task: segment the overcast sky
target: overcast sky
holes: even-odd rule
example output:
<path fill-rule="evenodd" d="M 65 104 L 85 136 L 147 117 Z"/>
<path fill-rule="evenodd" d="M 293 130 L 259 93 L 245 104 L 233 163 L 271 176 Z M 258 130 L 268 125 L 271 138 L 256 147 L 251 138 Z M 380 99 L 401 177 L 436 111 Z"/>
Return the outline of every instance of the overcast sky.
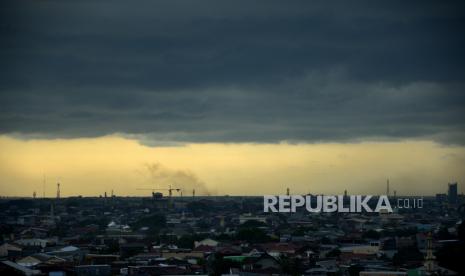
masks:
<path fill-rule="evenodd" d="M 398 194 L 432 194 L 446 192 L 448 182 L 459 182 L 459 191 L 464 192 L 465 164 L 465 1 L 221 1 L 100 1 L 94 0 L 20 1 L 0 1 L 0 195 L 32 195 L 33 190 L 53 196 L 55 181 L 61 181 L 62 195 L 97 195 L 112 190 L 121 195 L 148 195 L 135 188 L 175 185 L 187 190 L 195 187 L 200 194 L 257 195 L 267 193 L 283 193 L 288 186 L 293 193 L 341 193 L 346 189 L 351 193 L 378 194 L 384 192 L 387 177 Z M 44 174 L 49 184 L 43 191 Z"/>
<path fill-rule="evenodd" d="M 95 137 L 116 133 L 136 138 L 147 144 L 159 142 L 264 142 L 295 141 L 299 142 L 354 141 L 378 139 L 426 139 L 444 143 L 465 144 L 465 62 L 465 10 L 463 1 L 350 1 L 285 1 L 171 1 L 36 1 L 2 1 L 0 12 L 0 133 L 28 137 L 62 137 L 66 138 Z"/>

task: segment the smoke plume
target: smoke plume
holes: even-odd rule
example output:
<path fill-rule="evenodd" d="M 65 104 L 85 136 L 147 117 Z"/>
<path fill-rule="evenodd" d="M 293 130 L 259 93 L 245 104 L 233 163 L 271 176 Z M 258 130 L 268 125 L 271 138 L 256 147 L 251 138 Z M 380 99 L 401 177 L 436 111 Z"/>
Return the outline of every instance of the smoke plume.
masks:
<path fill-rule="evenodd" d="M 210 194 L 204 182 L 199 179 L 195 174 L 190 171 L 186 170 L 176 170 L 170 169 L 165 167 L 159 163 L 145 163 L 143 173 L 149 178 L 154 189 L 168 189 L 171 184 L 171 188 L 176 189 L 181 189 L 183 196 L 191 196 L 194 189 L 196 195 L 210 195 Z M 160 191 L 165 193 L 168 191 Z M 173 195 L 177 195 L 174 192 Z"/>

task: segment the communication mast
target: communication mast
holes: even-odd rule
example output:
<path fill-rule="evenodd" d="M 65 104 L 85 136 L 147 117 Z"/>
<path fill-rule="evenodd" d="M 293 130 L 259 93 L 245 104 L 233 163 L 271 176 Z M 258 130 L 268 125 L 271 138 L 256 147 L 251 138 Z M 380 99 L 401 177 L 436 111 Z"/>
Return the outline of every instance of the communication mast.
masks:
<path fill-rule="evenodd" d="M 387 179 L 387 183 L 386 194 L 388 197 L 390 194 L 389 179 Z"/>
<path fill-rule="evenodd" d="M 45 198 L 45 191 L 46 181 L 46 177 L 44 173 L 43 180 L 43 198 Z"/>

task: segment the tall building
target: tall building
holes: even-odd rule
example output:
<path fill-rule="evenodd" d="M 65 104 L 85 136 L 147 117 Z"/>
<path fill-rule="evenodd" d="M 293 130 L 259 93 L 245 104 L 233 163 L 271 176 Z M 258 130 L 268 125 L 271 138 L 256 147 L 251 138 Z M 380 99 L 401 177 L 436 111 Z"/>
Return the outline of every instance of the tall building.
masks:
<path fill-rule="evenodd" d="M 427 254 L 426 255 L 424 264 L 426 271 L 431 272 L 435 271 L 436 270 L 436 266 L 435 257 L 433 254 L 433 247 L 432 236 L 430 232 L 427 237 L 427 246 L 426 250 Z"/>
<path fill-rule="evenodd" d="M 457 203 L 458 193 L 458 187 L 457 189 L 458 184 L 456 183 L 449 183 L 448 186 L 448 200 L 450 204 L 454 204 Z"/>

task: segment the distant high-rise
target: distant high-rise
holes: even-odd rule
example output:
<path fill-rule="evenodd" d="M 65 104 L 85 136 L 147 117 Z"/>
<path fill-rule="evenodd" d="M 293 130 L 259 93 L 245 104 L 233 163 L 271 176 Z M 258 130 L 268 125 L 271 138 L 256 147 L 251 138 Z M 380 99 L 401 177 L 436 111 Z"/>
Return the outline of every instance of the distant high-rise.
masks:
<path fill-rule="evenodd" d="M 457 203 L 458 193 L 458 185 L 455 181 L 455 183 L 449 183 L 448 186 L 448 200 L 450 204 L 454 204 Z"/>

